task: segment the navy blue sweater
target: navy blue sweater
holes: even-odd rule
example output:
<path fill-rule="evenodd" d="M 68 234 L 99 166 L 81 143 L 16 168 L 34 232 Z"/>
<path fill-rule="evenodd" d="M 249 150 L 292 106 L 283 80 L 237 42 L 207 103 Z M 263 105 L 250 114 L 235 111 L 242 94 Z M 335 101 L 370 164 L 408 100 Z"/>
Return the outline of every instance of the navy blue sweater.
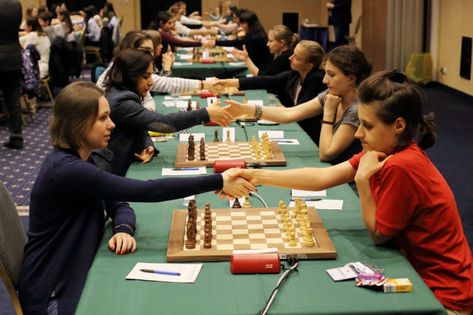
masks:
<path fill-rule="evenodd" d="M 130 232 L 125 226 L 135 227 L 135 216 L 133 211 L 125 201 L 155 202 L 174 199 L 209 191 L 221 189 L 223 185 L 222 175 L 218 174 L 186 178 L 170 178 L 143 181 L 126 178 L 108 173 L 94 165 L 92 160 L 83 161 L 74 150 L 54 149 L 44 160 L 31 192 L 29 232 L 20 273 L 19 286 L 19 295 L 25 315 L 36 314 L 46 314 L 49 300 L 54 290 L 58 303 L 59 314 L 73 314 L 76 307 L 90 267 L 102 238 L 106 219 L 103 210 L 112 218 L 115 232 Z"/>
<path fill-rule="evenodd" d="M 153 146 L 153 143 L 148 134 L 148 130 L 154 131 L 171 133 L 209 121 L 209 115 L 205 108 L 188 112 L 181 112 L 165 115 L 150 111 L 143 107 L 139 97 L 136 93 L 126 90 L 120 90 L 116 88 L 112 88 L 107 96 L 110 105 L 111 111 L 110 117 L 115 124 L 107 149 L 113 153 L 113 157 L 108 158 L 107 153 L 102 150 L 98 151 L 93 157 L 98 166 L 107 171 L 117 175 L 125 176 L 128 169 L 131 163 L 136 160 L 134 156 L 135 153 L 141 153 L 147 146 Z"/>

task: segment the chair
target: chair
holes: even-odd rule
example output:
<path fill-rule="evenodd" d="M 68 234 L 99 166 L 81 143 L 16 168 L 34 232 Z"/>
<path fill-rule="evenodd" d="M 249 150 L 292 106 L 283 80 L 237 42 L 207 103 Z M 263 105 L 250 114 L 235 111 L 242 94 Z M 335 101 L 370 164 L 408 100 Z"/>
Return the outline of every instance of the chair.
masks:
<path fill-rule="evenodd" d="M 85 30 L 83 30 L 80 35 L 79 46 L 83 48 L 84 58 L 84 60 L 87 60 L 86 56 L 89 55 L 94 55 L 96 59 L 97 62 L 103 63 L 102 58 L 100 52 L 100 47 L 95 46 L 91 46 L 85 45 L 85 40 L 86 34 Z"/>
<path fill-rule="evenodd" d="M 8 191 L 0 180 L 0 276 L 3 281 L 8 292 L 12 300 L 13 307 L 17 315 L 23 315 L 23 313 L 16 289 L 18 284 L 21 260 L 22 261 L 24 245 L 26 244 L 26 237 L 14 203 Z"/>
<path fill-rule="evenodd" d="M 54 99 L 50 86 L 50 77 L 49 75 L 41 79 L 40 80 L 41 87 L 44 87 L 46 90 L 49 97 L 51 101 L 54 101 Z"/>

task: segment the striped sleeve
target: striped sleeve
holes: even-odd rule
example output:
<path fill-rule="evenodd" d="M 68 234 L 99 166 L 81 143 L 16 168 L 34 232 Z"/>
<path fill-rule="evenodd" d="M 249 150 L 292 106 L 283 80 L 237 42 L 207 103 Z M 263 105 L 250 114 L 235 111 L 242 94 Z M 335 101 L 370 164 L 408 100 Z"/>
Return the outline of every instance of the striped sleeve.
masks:
<path fill-rule="evenodd" d="M 201 80 L 187 79 L 181 78 L 160 76 L 155 74 L 152 75 L 153 84 L 150 90 L 155 92 L 174 93 L 179 93 L 188 92 L 200 89 L 201 84 Z"/>

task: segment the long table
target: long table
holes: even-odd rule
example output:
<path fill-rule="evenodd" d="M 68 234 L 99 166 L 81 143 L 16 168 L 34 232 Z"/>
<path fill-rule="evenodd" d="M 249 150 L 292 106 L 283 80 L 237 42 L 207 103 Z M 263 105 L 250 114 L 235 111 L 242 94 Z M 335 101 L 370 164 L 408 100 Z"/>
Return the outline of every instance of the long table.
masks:
<path fill-rule="evenodd" d="M 373 244 L 362 221 L 358 199 L 347 184 L 327 190 L 327 199 L 344 199 L 342 211 L 318 210 L 324 224 L 337 250 L 338 256 L 335 260 L 305 260 L 299 262 L 298 272 L 292 274 L 282 286 L 269 314 L 445 314 L 444 309 L 408 262 L 397 249 Z M 233 275 L 230 271 L 229 262 L 205 262 L 195 284 L 183 284 L 125 280 L 125 277 L 137 262 L 158 263 L 166 262 L 166 253 L 172 209 L 185 208 L 182 199 L 157 203 L 132 203 L 137 215 L 137 229 L 135 237 L 138 245 L 137 253 L 118 257 L 107 249 L 107 241 L 112 234 L 108 226 L 104 238 L 93 263 L 76 314 L 257 314 L 263 307 L 280 275 L 268 274 Z M 386 276 L 398 278 L 408 277 L 415 287 L 412 293 L 383 293 L 356 287 L 353 281 L 334 282 L 324 270 L 338 267 L 357 261 L 384 268 Z M 284 130 L 286 138 L 298 138 L 301 144 L 297 146 L 290 145 L 282 146 L 289 164 L 285 167 L 273 167 L 273 169 L 285 169 L 309 166 L 327 166 L 319 161 L 318 150 L 308 136 L 295 124 L 271 126 L 247 126 L 249 136 L 257 135 L 257 129 L 272 130 Z M 178 140 L 156 143 L 161 153 L 152 162 L 146 165 L 135 163 L 126 176 L 142 179 L 160 178 L 162 167 L 173 167 Z M 291 192 L 287 189 L 268 187 L 259 187 L 258 192 L 270 206 L 276 206 L 279 199 L 288 202 Z M 217 198 L 212 192 L 196 196 L 199 207 L 208 201 L 214 207 L 227 208 L 228 202 Z M 205 132 L 208 139 L 212 140 L 214 127 L 195 126 L 190 132 Z M 268 95 L 262 91 L 248 91 L 246 98 L 267 100 Z M 235 125 L 237 139 L 244 139 L 243 131 Z M 159 111 L 171 113 L 177 109 L 159 107 Z M 254 207 L 262 206 L 252 198 Z M 156 97 L 158 105 L 163 97 Z"/>
<path fill-rule="evenodd" d="M 212 63 L 188 62 L 188 59 L 181 59 L 182 54 L 188 54 L 192 55 L 192 50 L 187 50 L 181 49 L 176 52 L 176 61 L 173 67 L 172 77 L 183 77 L 197 79 L 204 79 L 208 77 L 227 78 L 238 77 L 242 77 L 249 73 L 246 64 L 242 62 L 218 62 Z"/>

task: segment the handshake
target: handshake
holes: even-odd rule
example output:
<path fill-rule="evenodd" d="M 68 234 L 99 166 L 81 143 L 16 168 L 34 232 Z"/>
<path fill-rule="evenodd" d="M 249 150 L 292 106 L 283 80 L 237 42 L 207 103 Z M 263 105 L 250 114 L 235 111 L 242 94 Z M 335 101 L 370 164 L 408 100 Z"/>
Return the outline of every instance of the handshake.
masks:
<path fill-rule="evenodd" d="M 222 199 L 227 197 L 232 198 L 238 198 L 246 196 L 251 192 L 256 190 L 257 183 L 256 174 L 257 170 L 252 170 L 236 168 L 232 168 L 227 170 L 222 173 L 223 182 L 223 186 L 221 191 L 217 192 Z"/>

